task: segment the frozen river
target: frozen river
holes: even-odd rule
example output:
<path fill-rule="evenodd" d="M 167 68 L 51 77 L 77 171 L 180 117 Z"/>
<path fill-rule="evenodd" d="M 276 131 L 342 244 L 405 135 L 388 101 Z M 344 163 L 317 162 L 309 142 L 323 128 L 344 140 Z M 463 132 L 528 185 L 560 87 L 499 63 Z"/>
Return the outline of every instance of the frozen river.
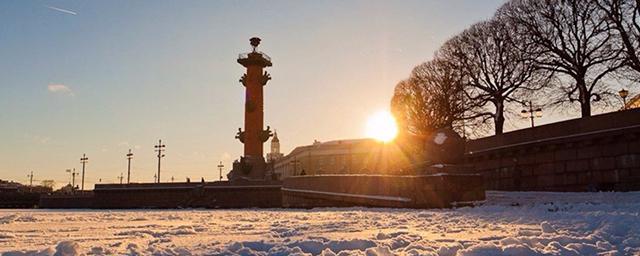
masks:
<path fill-rule="evenodd" d="M 359 208 L 326 208 L 307 210 L 273 209 L 213 210 L 0 210 L 0 252 L 4 255 L 123 255 L 290 255 L 294 254 L 333 255 L 530 255 L 640 255 L 640 192 L 626 193 L 547 193 L 489 192 L 487 202 L 481 206 L 441 210 L 379 209 Z"/>

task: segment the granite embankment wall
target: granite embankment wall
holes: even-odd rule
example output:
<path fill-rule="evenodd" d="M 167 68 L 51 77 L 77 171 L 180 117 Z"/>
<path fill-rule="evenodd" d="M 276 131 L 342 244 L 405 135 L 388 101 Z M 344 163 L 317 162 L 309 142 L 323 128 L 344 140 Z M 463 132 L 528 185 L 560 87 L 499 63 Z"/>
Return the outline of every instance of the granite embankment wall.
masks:
<path fill-rule="evenodd" d="M 477 175 L 449 174 L 439 174 L 437 175 L 403 176 L 381 175 L 326 175 L 289 177 L 284 180 L 282 190 L 283 206 L 293 208 L 336 207 L 364 206 L 375 207 L 420 208 L 439 208 L 450 207 L 455 204 L 473 201 L 480 201 L 485 199 L 483 180 L 481 176 Z"/>
<path fill-rule="evenodd" d="M 40 193 L 20 192 L 0 192 L 0 208 L 33 208 L 37 207 L 40 197 Z"/>
<path fill-rule="evenodd" d="M 40 208 L 83 208 L 106 209 L 155 208 L 219 208 L 278 207 L 282 206 L 281 182 L 260 182 L 240 181 L 232 183 L 225 181 L 221 182 L 193 183 L 143 183 L 121 184 L 96 184 L 94 191 L 77 191 L 72 194 L 53 194 L 41 196 L 39 205 Z"/>
<path fill-rule="evenodd" d="M 256 207 L 263 208 L 280 207 L 282 198 L 280 189 L 282 184 L 278 182 L 241 182 L 233 183 L 225 182 L 197 183 L 172 183 L 122 184 L 96 184 L 93 208 L 245 208 Z"/>
<path fill-rule="evenodd" d="M 466 163 L 472 166 L 474 172 L 480 173 L 484 176 L 487 189 L 498 190 L 540 191 L 621 191 L 640 190 L 640 109 L 632 109 L 555 123 L 506 133 L 502 135 L 487 137 L 467 142 L 465 158 Z"/>
<path fill-rule="evenodd" d="M 57 194 L 41 195 L 38 206 L 40 208 L 58 208 L 63 209 L 92 208 L 94 203 L 94 193 L 91 191 L 77 191 L 72 194 Z"/>

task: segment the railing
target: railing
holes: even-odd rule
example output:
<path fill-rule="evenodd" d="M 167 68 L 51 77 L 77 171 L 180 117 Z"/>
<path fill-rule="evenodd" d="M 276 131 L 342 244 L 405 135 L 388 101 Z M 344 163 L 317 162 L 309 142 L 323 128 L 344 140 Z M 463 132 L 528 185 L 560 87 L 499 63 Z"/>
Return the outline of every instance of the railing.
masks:
<path fill-rule="evenodd" d="M 249 58 L 249 54 L 253 53 L 257 53 L 261 55 L 262 55 L 263 58 L 270 62 L 271 62 L 271 58 L 266 54 L 262 52 L 256 51 L 258 52 L 243 53 L 239 54 L 238 59 L 245 59 Z"/>

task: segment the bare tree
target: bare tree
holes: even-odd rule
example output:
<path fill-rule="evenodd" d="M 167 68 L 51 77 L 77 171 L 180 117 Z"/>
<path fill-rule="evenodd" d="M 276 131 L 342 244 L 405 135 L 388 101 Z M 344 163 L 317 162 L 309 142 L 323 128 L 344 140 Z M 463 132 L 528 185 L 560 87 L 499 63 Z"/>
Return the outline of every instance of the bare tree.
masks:
<path fill-rule="evenodd" d="M 597 0 L 596 3 L 602 15 L 613 29 L 617 31 L 615 35 L 615 43 L 619 48 L 624 50 L 626 66 L 640 73 L 640 0 Z"/>
<path fill-rule="evenodd" d="M 423 134 L 422 130 L 430 129 L 428 127 L 432 126 L 430 123 L 424 124 L 416 120 L 426 120 L 426 111 L 424 109 L 427 105 L 427 100 L 424 99 L 423 92 L 419 87 L 412 83 L 410 79 L 406 79 L 399 82 L 395 87 L 393 96 L 391 100 L 390 107 L 391 111 L 395 118 L 398 126 L 398 134 L 395 140 L 396 145 L 409 156 L 410 162 L 419 162 L 418 158 L 412 156 L 419 156 L 419 153 L 422 148 L 421 145 L 423 141 L 417 134 Z"/>
<path fill-rule="evenodd" d="M 462 79 L 457 71 L 453 69 L 440 59 L 436 59 L 417 66 L 413 70 L 409 79 L 400 82 L 396 87 L 391 103 L 391 108 L 400 126 L 400 130 L 418 138 L 424 138 L 434 131 L 441 128 L 460 129 L 460 122 L 464 117 L 466 109 L 463 98 L 464 97 Z"/>
<path fill-rule="evenodd" d="M 424 111 L 422 106 L 426 105 L 426 100 L 423 100 L 422 91 L 418 87 L 411 83 L 410 78 L 399 82 L 395 87 L 390 106 L 392 114 L 393 114 L 396 120 L 399 130 L 401 136 L 407 134 L 415 134 L 418 130 L 422 130 L 423 125 L 415 123 L 415 117 L 422 116 Z"/>
<path fill-rule="evenodd" d="M 493 119 L 495 134 L 502 134 L 504 129 L 505 115 L 505 105 L 510 102 L 522 103 L 529 95 L 545 86 L 548 80 L 549 73 L 539 67 L 534 58 L 529 55 L 535 45 L 525 44 L 513 32 L 511 27 L 501 19 L 494 19 L 478 23 L 447 42 L 440 50 L 441 57 L 448 60 L 456 69 L 463 74 L 465 86 L 465 93 L 468 99 L 468 104 L 475 107 L 469 110 L 473 113 L 469 117 L 485 118 L 489 117 Z"/>
<path fill-rule="evenodd" d="M 53 180 L 43 180 L 42 179 L 41 184 L 43 187 L 47 187 L 53 189 L 55 185 L 55 181 Z"/>
<path fill-rule="evenodd" d="M 391 101 L 391 108 L 399 127 L 399 133 L 396 143 L 412 163 L 423 162 L 425 141 L 430 136 L 438 129 L 453 129 L 461 133 L 463 128 L 462 124 L 467 107 L 464 103 L 464 98 L 462 79 L 459 72 L 453 69 L 443 60 L 437 58 L 419 65 L 414 68 L 409 78 L 398 83 Z"/>
<path fill-rule="evenodd" d="M 591 115 L 591 100 L 597 101 L 608 94 L 606 88 L 601 80 L 622 66 L 621 51 L 614 45 L 613 36 L 613 31 L 605 20 L 599 14 L 596 0 L 513 0 L 499 9 L 497 16 L 508 21 L 517 28 L 513 31 L 520 35 L 521 39 L 529 39 L 524 45 L 532 44 L 538 47 L 531 47 L 530 56 L 538 56 L 535 63 L 544 69 L 560 73 L 567 82 L 559 84 L 562 94 L 552 102 L 558 104 L 579 101 L 583 118 Z M 551 93 L 550 96 L 559 94 Z"/>

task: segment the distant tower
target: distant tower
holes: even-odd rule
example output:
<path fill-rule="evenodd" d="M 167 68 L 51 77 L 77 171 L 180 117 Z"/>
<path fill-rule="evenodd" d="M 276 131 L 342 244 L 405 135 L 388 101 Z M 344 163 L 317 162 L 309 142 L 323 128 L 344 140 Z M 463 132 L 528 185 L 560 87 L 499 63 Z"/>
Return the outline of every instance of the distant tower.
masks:
<path fill-rule="evenodd" d="M 280 146 L 279 139 L 277 135 L 277 132 L 274 132 L 273 138 L 271 140 L 271 149 L 270 153 L 267 154 L 267 158 L 269 162 L 274 162 L 278 160 L 283 157 L 283 155 L 280 151 Z"/>
<path fill-rule="evenodd" d="M 271 154 L 279 154 L 280 152 L 280 146 L 279 139 L 277 135 L 277 132 L 274 132 L 273 139 L 272 137 L 271 144 Z"/>
<path fill-rule="evenodd" d="M 245 100 L 244 131 L 240 128 L 235 136 L 244 144 L 244 156 L 238 161 L 234 162 L 233 169 L 229 175 L 230 180 L 241 178 L 252 179 L 265 179 L 265 176 L 267 167 L 265 163 L 263 152 L 263 143 L 267 141 L 272 135 L 269 126 L 264 131 L 263 92 L 263 88 L 271 78 L 271 77 L 263 68 L 272 66 L 271 59 L 266 54 L 256 51 L 256 47 L 260 44 L 261 39 L 254 37 L 249 40 L 254 51 L 240 55 L 237 62 L 246 68 L 246 72 L 239 81 L 245 86 Z"/>

